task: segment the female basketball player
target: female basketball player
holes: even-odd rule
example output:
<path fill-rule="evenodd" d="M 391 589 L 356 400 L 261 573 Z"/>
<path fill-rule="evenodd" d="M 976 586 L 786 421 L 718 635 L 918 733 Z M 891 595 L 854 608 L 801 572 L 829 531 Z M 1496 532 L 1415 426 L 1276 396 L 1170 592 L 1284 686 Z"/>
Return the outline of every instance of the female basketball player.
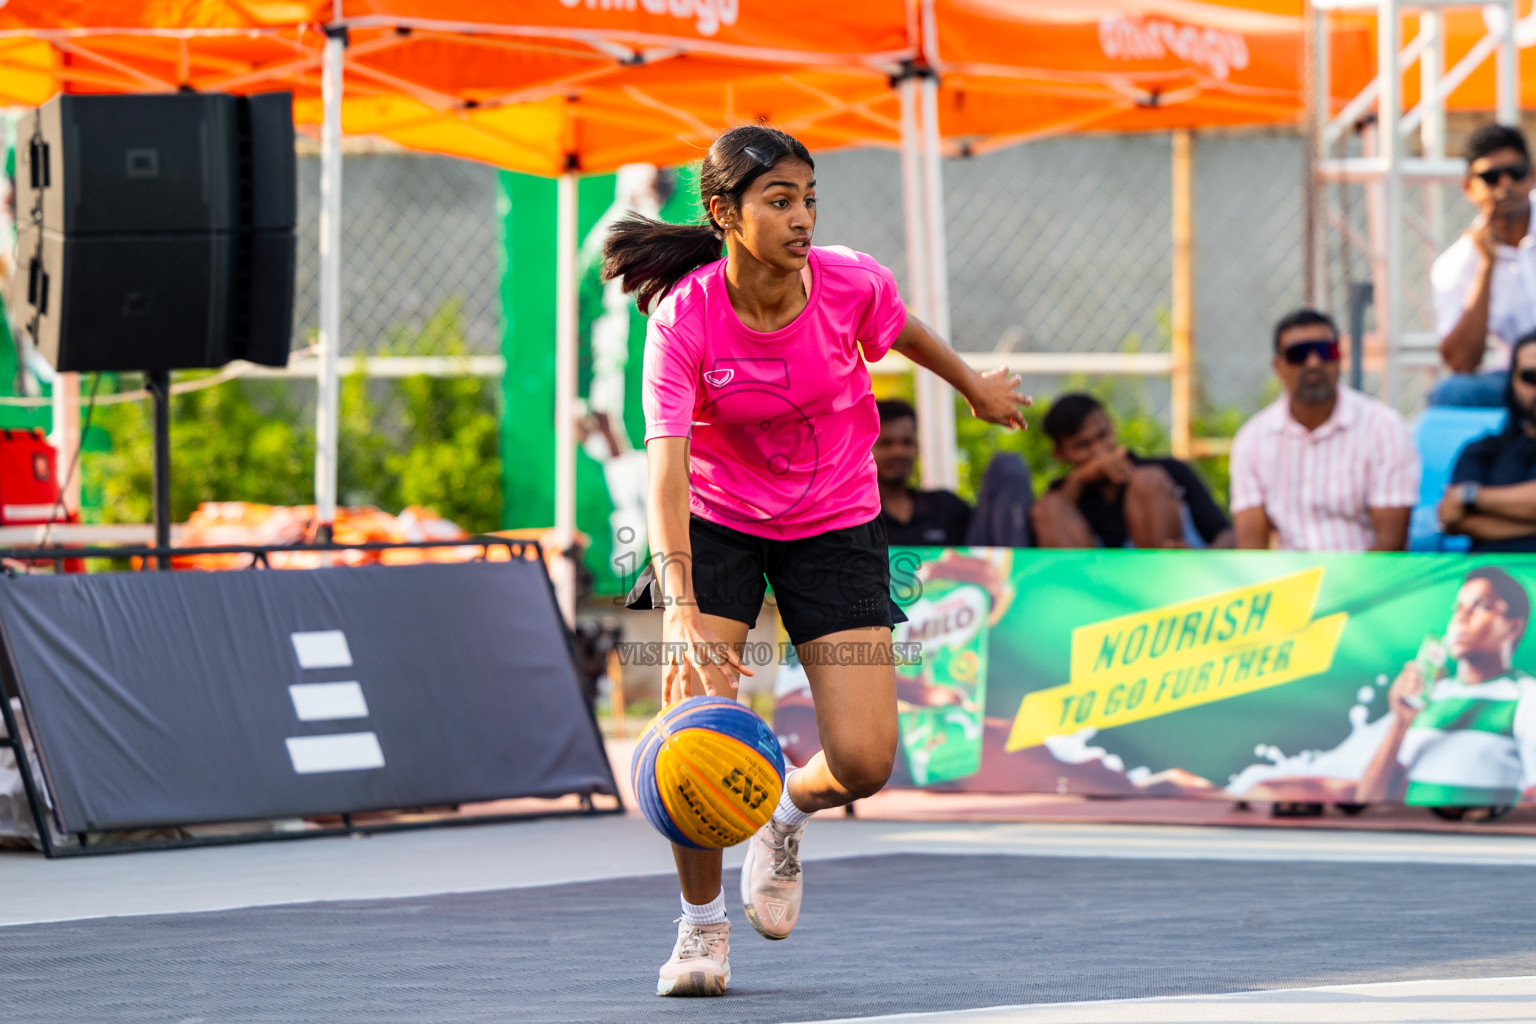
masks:
<path fill-rule="evenodd" d="M 679 226 L 633 217 L 614 226 L 606 240 L 604 271 L 651 312 L 644 359 L 643 391 L 649 471 L 648 522 L 654 561 L 630 603 L 642 607 L 659 598 L 667 650 L 686 652 L 665 673 L 663 702 L 735 690 L 740 673 L 753 674 L 741 659 L 742 646 L 771 583 L 780 615 L 809 677 L 823 750 L 789 775 L 774 818 L 749 841 L 740 887 L 747 919 L 768 939 L 785 939 L 797 921 L 801 899 L 800 836 L 810 814 L 877 793 L 889 776 L 898 742 L 891 630 L 902 615 L 889 598 L 888 554 L 871 448 L 880 428 L 865 359 L 877 360 L 893 348 L 947 380 L 963 394 L 979 419 L 1022 428 L 1020 378 L 1001 370 L 977 374 L 904 307 L 891 272 L 863 253 L 811 246 L 816 217 L 814 162 L 802 144 L 783 132 L 755 125 L 730 130 L 715 141 L 702 163 L 699 188 L 708 223 Z M 730 977 L 721 851 L 674 847 L 684 909 L 673 955 L 660 971 L 660 995 L 723 994 Z"/>

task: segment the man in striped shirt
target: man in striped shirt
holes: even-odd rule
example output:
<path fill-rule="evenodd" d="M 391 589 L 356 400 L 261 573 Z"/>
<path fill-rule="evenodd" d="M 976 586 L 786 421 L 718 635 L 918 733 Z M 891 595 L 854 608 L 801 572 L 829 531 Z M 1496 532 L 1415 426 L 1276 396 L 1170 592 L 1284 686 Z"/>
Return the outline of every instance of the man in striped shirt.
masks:
<path fill-rule="evenodd" d="M 1445 635 L 1445 650 L 1456 662 L 1455 676 L 1425 679 L 1425 667 L 1409 661 L 1388 691 L 1391 721 L 1385 738 L 1357 785 L 1356 799 L 1361 802 L 1402 799 L 1405 803 L 1424 806 L 1507 806 L 1536 794 L 1536 679 L 1512 667 L 1512 660 L 1529 622 L 1530 604 L 1526 589 L 1501 568 L 1483 567 L 1468 572 L 1458 592 Z"/>
<path fill-rule="evenodd" d="M 1410 513 L 1418 498 L 1420 461 L 1402 416 L 1385 404 L 1339 383 L 1339 334 L 1331 318 L 1319 312 L 1303 308 L 1284 317 L 1275 328 L 1273 366 L 1287 393 L 1251 418 L 1236 434 L 1230 456 L 1230 495 L 1238 548 L 1252 549 L 1278 548 L 1307 551 L 1391 551 L 1405 548 Z"/>

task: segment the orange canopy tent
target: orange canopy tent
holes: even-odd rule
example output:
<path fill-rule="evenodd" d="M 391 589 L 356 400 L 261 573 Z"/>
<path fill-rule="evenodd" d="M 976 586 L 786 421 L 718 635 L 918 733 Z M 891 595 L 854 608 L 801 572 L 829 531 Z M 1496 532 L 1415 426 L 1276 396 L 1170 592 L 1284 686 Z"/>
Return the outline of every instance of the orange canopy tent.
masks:
<path fill-rule="evenodd" d="M 345 25 L 349 32 L 342 128 L 350 134 L 383 136 L 410 148 L 473 158 L 537 174 L 608 170 L 630 161 L 677 162 L 696 157 L 717 131 L 741 120 L 765 119 L 793 130 L 814 150 L 852 144 L 898 144 L 901 108 L 890 78 L 917 60 L 940 73 L 939 128 L 950 149 L 974 152 L 1044 135 L 1081 130 L 1130 130 L 1298 122 L 1302 115 L 1303 6 L 1298 0 L 853 0 L 837 5 L 791 0 L 527 0 L 12 0 L 0 7 L 0 104 L 36 105 L 57 92 L 240 91 L 292 90 L 300 125 L 321 123 L 320 70 L 327 25 Z M 1329 19 L 1334 108 L 1370 81 L 1375 65 L 1373 16 L 1337 13 Z M 1453 64 L 1483 35 L 1482 15 L 1462 10 L 1446 14 L 1447 56 Z M 1450 97 L 1451 108 L 1492 109 L 1493 69 L 1482 65 Z M 1522 83 L 1522 100 L 1536 105 L 1535 72 Z M 1417 101 L 1415 82 L 1408 81 L 1406 102 Z"/>
<path fill-rule="evenodd" d="M 321 70 L 327 26 L 345 26 L 348 37 L 341 125 L 348 134 L 381 136 L 413 149 L 478 159 L 517 170 L 554 176 L 567 170 L 605 171 L 629 162 L 677 163 L 697 158 L 719 130 L 744 120 L 764 119 L 796 131 L 812 149 L 895 139 L 896 128 L 889 116 L 868 111 L 868 102 L 889 96 L 888 78 L 916 56 L 916 6 L 908 0 L 865 0 L 831 9 L 810 0 L 787 0 L 769 8 L 736 0 L 606 0 L 602 3 L 382 0 L 260 2 L 220 0 L 13 0 L 0 8 L 0 103 L 38 104 L 56 92 L 107 92 L 291 90 L 299 125 L 322 123 Z"/>
<path fill-rule="evenodd" d="M 941 76 L 940 111 L 943 135 L 976 152 L 1040 136 L 1080 130 L 1132 131 L 1299 122 L 1306 107 L 1304 3 L 1299 0 L 922 0 L 923 57 Z M 1377 21 L 1372 14 L 1336 13 L 1328 16 L 1329 106 L 1336 111 L 1375 78 Z M 1464 8 L 1444 12 L 1445 67 L 1452 67 L 1485 41 L 1490 15 Z M 1490 62 L 1479 63 L 1445 100 L 1449 110 L 1495 110 L 1495 72 Z M 1522 47 L 1536 44 L 1536 20 L 1530 0 L 1520 0 L 1516 37 Z M 1520 81 L 1521 106 L 1536 106 L 1535 66 Z M 1421 32 L 1418 18 L 1404 18 L 1403 44 L 1410 49 Z M 1408 107 L 1421 100 L 1419 81 L 1410 75 L 1402 98 Z"/>
<path fill-rule="evenodd" d="M 1005 0 L 926 0 L 923 41 L 925 56 L 941 77 L 940 115 L 943 134 L 977 152 L 1041 136 L 1081 130 L 1132 131 L 1298 122 L 1302 114 L 1303 26 L 1300 3 L 1232 3 L 1185 0 L 1073 0 L 1022 4 Z"/>

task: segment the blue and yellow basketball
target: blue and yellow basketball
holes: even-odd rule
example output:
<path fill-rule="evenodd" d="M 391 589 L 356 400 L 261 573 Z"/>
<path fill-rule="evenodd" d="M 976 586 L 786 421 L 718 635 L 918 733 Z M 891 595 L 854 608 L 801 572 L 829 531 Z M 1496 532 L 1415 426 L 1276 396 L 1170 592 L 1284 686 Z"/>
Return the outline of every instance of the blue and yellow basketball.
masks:
<path fill-rule="evenodd" d="M 723 848 L 745 841 L 770 819 L 780 799 L 785 772 L 783 754 L 771 727 L 747 707 L 727 698 L 702 696 L 686 699 L 656 715 L 643 734 L 632 760 L 632 779 L 638 803 L 646 819 L 672 842 L 692 848 Z"/>

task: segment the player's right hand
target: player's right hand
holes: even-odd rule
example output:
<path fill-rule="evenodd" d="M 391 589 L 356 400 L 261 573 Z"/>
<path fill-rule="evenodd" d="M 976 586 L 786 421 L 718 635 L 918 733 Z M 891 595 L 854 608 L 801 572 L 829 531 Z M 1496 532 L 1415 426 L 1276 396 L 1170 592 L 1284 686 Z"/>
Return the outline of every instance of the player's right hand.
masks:
<path fill-rule="evenodd" d="M 701 616 L 689 609 L 664 616 L 663 638 L 666 664 L 663 673 L 663 708 L 692 696 L 729 694 L 733 697 L 741 674 L 754 675 L 753 671 L 745 666 L 734 648 L 720 640 L 704 623 Z"/>
<path fill-rule="evenodd" d="M 1388 692 L 1389 707 L 1398 720 L 1405 724 L 1410 723 L 1423 707 L 1423 698 L 1426 682 L 1417 663 L 1411 660 L 1406 664 L 1393 683 Z"/>

